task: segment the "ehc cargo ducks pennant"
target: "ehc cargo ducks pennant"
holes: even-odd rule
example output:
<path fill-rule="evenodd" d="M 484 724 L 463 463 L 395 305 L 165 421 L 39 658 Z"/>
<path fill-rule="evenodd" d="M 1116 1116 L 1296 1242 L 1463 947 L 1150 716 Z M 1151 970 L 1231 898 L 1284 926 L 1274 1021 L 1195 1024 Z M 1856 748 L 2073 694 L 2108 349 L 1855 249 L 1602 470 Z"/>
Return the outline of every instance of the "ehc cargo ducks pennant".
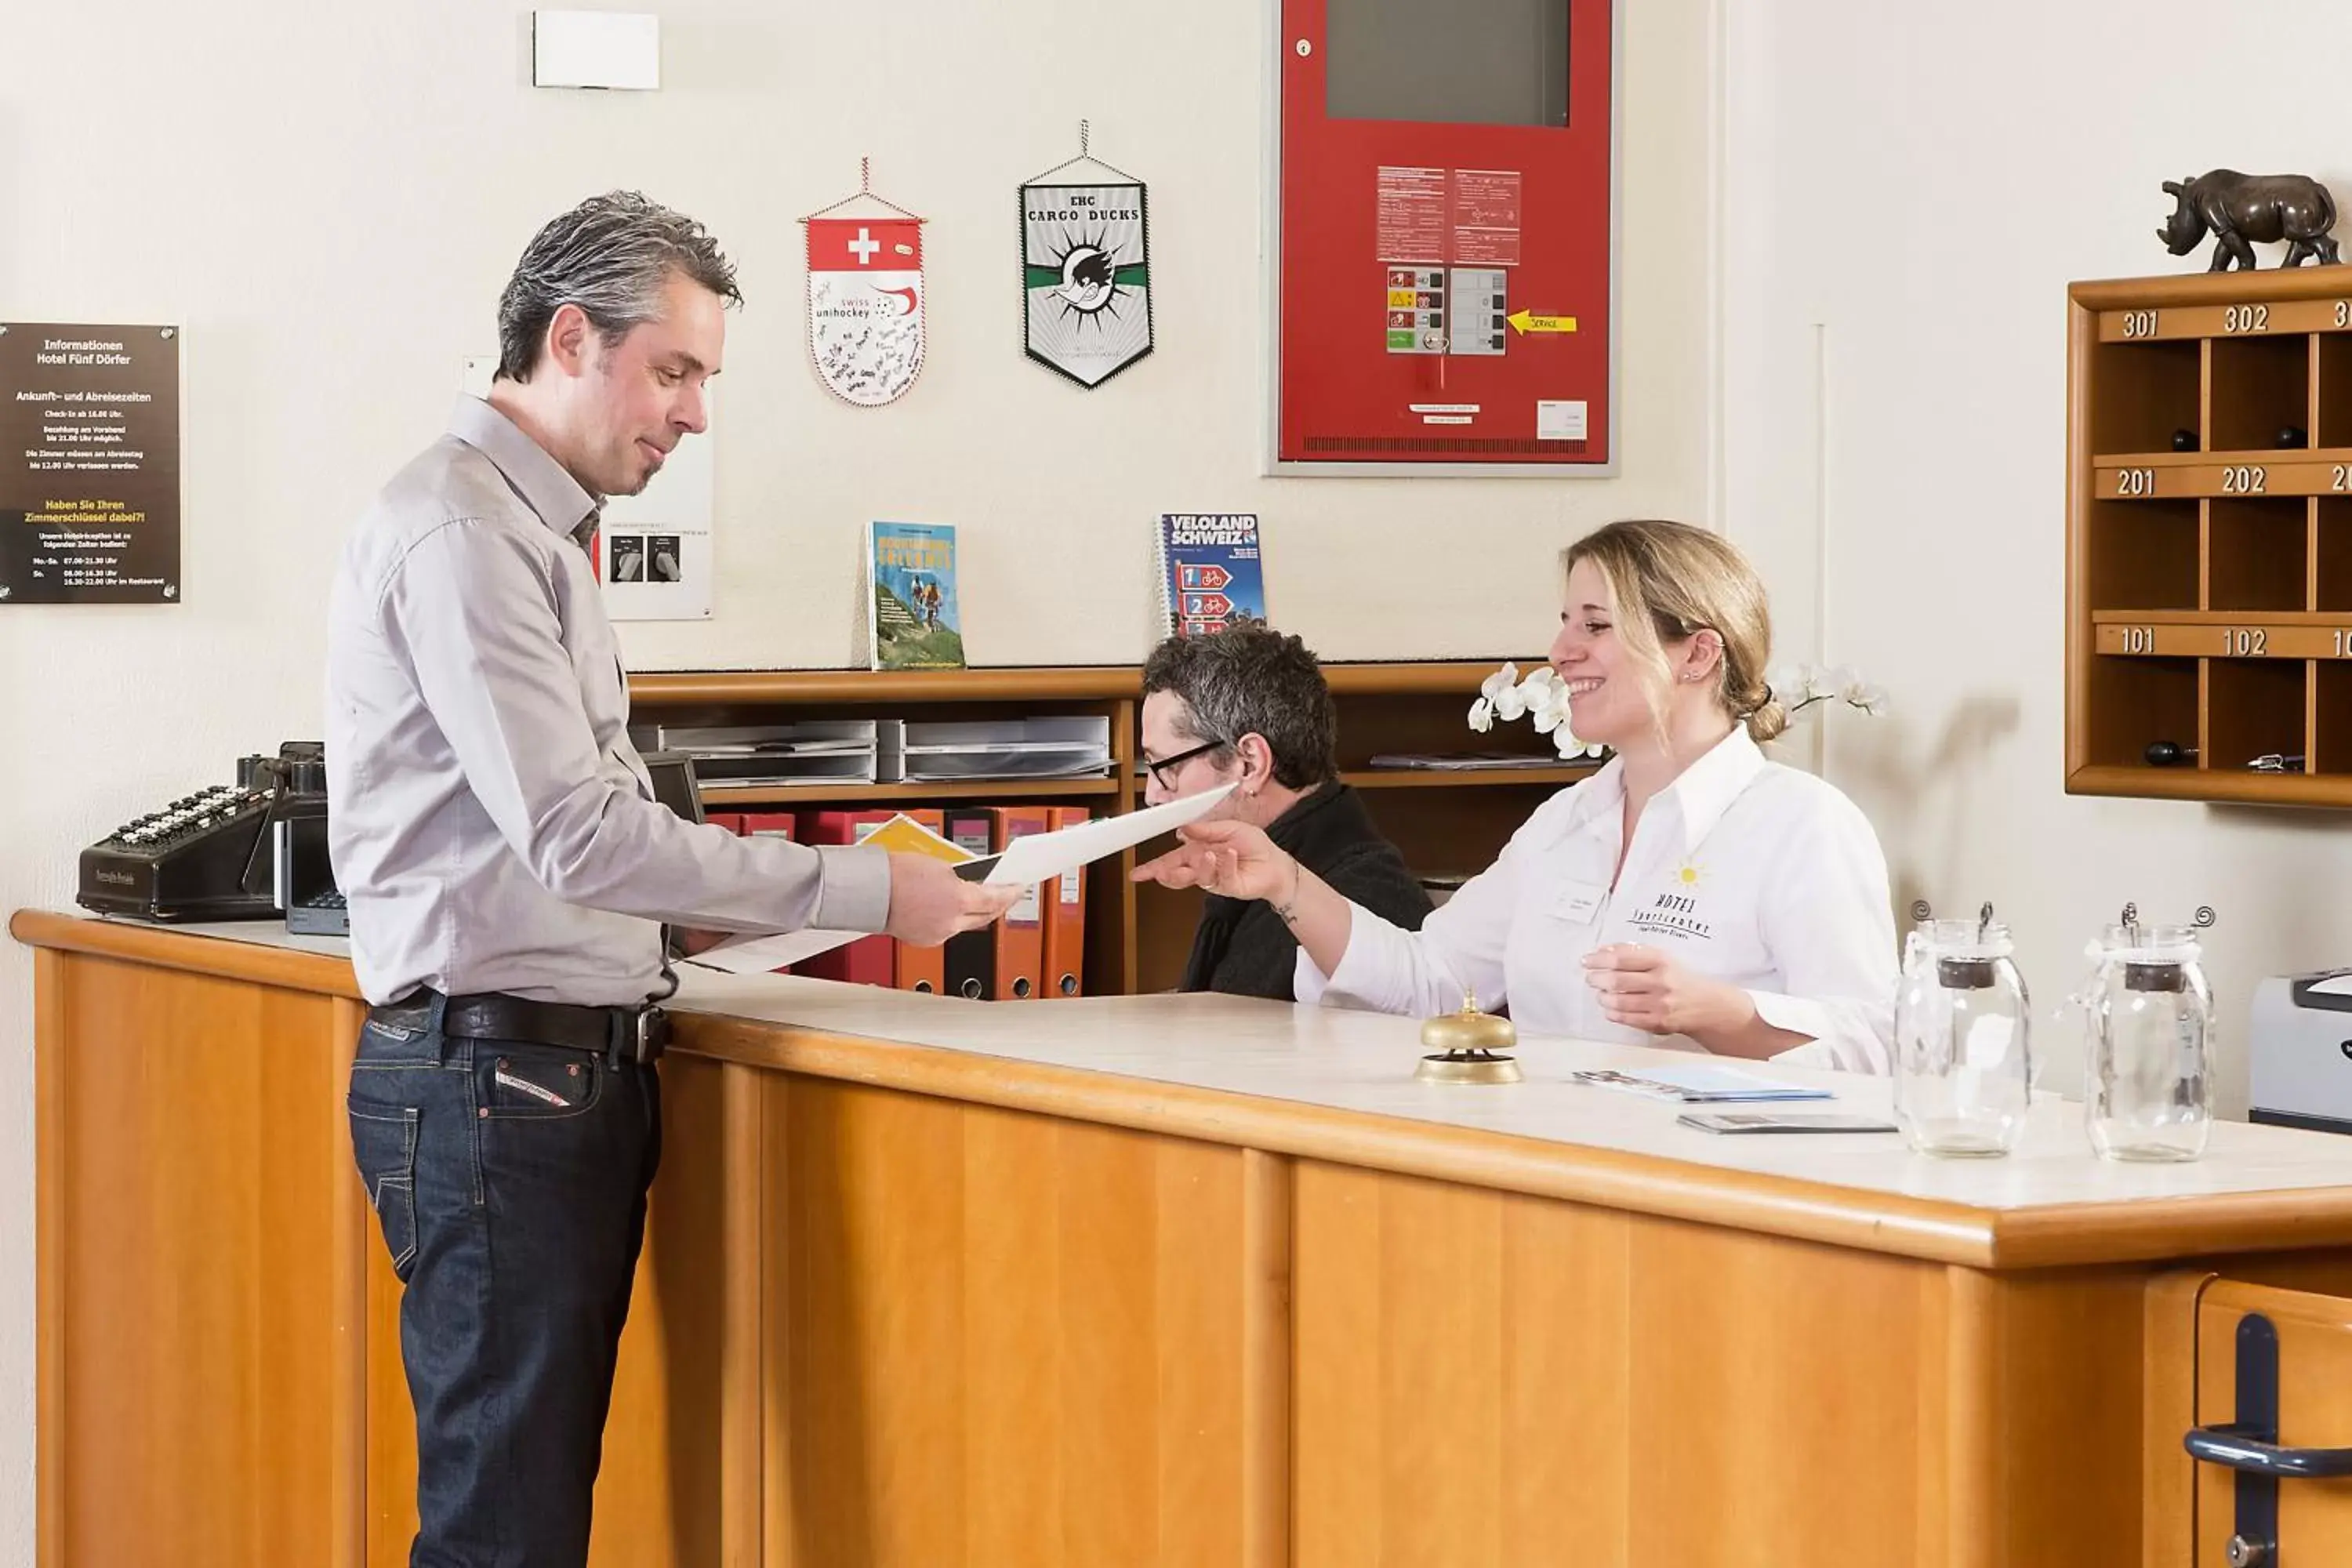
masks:
<path fill-rule="evenodd" d="M 1028 356 L 1091 390 L 1150 353 L 1153 343 L 1149 278 L 1146 192 L 1142 183 L 1088 154 L 1089 124 L 1081 121 L 1081 154 L 1019 186 L 1024 300 L 1024 344 Z"/>
<path fill-rule="evenodd" d="M 926 344 L 920 217 L 871 194 L 866 161 L 861 160 L 861 192 L 803 219 L 806 233 L 811 358 L 821 381 L 834 395 L 853 405 L 876 407 L 897 400 L 912 386 L 923 365 Z M 881 210 L 866 216 L 840 216 L 856 202 Z"/>

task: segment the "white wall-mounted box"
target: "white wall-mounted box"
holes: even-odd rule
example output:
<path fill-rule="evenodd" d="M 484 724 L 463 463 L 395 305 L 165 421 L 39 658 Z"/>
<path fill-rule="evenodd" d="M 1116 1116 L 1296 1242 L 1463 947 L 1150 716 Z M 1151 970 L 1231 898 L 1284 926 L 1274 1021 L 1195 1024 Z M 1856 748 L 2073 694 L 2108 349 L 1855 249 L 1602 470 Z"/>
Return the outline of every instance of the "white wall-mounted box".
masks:
<path fill-rule="evenodd" d="M 660 87 L 660 24 L 657 13 L 536 10 L 532 16 L 533 84 L 540 87 L 613 89 L 651 90 Z"/>

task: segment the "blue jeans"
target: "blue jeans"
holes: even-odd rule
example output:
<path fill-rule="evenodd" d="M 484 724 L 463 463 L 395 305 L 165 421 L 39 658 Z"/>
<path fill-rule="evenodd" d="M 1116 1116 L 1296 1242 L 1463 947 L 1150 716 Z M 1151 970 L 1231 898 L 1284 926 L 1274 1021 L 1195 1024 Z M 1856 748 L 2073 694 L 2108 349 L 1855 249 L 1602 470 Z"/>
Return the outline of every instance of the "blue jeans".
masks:
<path fill-rule="evenodd" d="M 417 1422 L 419 1532 L 411 1550 L 411 1568 L 580 1568 L 587 1554 L 593 1495 L 619 1342 L 643 1236 L 647 1192 L 659 1159 L 659 1085 L 656 1071 L 561 1047 L 444 1036 L 437 1004 L 373 1008 L 359 1040 L 347 1101 L 356 1160 L 404 1293 L 400 1311 L 403 1357 Z"/>

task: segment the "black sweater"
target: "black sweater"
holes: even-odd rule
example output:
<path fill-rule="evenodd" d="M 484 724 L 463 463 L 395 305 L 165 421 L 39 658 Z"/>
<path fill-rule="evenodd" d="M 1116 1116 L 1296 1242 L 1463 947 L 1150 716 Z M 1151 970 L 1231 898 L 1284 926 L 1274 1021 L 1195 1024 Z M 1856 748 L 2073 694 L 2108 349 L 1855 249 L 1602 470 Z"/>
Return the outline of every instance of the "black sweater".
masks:
<path fill-rule="evenodd" d="M 1270 839 L 1344 897 L 1405 930 L 1418 930 L 1433 905 L 1394 847 L 1380 835 L 1354 790 L 1332 780 L 1302 797 L 1267 828 Z M 1292 1000 L 1297 940 L 1267 903 L 1210 895 L 1207 900 L 1180 989 Z"/>

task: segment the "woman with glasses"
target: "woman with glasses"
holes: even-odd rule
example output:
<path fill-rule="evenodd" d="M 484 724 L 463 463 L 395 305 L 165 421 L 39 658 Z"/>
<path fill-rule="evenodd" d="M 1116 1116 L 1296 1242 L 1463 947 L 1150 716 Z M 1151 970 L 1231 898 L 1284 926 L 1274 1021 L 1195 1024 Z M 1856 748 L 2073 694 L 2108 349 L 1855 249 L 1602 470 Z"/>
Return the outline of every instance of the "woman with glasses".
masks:
<path fill-rule="evenodd" d="M 1335 714 L 1317 658 L 1299 641 L 1253 621 L 1206 636 L 1169 638 L 1145 663 L 1141 738 L 1150 805 L 1231 784 L 1235 787 L 1208 819 L 1248 827 L 1271 848 L 1309 869 L 1328 887 L 1402 931 L 1418 930 L 1433 905 L 1393 847 L 1380 836 L 1353 790 L 1335 778 Z M 1262 903 L 1210 891 L 1180 989 L 1292 1000 L 1298 944 L 1285 923 Z"/>
<path fill-rule="evenodd" d="M 1416 933 L 1360 903 L 1246 821 L 1196 823 L 1178 848 L 1137 869 L 1137 879 L 1205 888 L 1223 900 L 1258 900 L 1298 939 L 1297 998 L 1424 1016 L 1458 1007 L 1467 992 L 1487 1005 L 1507 1005 L 1522 1031 L 1799 1060 L 1855 1071 L 1885 1071 L 1897 970 L 1887 870 L 1873 828 L 1849 799 L 1820 778 L 1768 761 L 1758 748 L 1783 729 L 1787 716 L 1761 676 L 1770 652 L 1766 594 L 1744 556 L 1717 535 L 1679 523 L 1644 521 L 1612 523 L 1565 551 L 1565 602 L 1549 660 L 1567 683 L 1574 733 L 1616 752 L 1601 772 L 1551 798 L 1519 828 L 1493 867 L 1464 885 Z"/>

